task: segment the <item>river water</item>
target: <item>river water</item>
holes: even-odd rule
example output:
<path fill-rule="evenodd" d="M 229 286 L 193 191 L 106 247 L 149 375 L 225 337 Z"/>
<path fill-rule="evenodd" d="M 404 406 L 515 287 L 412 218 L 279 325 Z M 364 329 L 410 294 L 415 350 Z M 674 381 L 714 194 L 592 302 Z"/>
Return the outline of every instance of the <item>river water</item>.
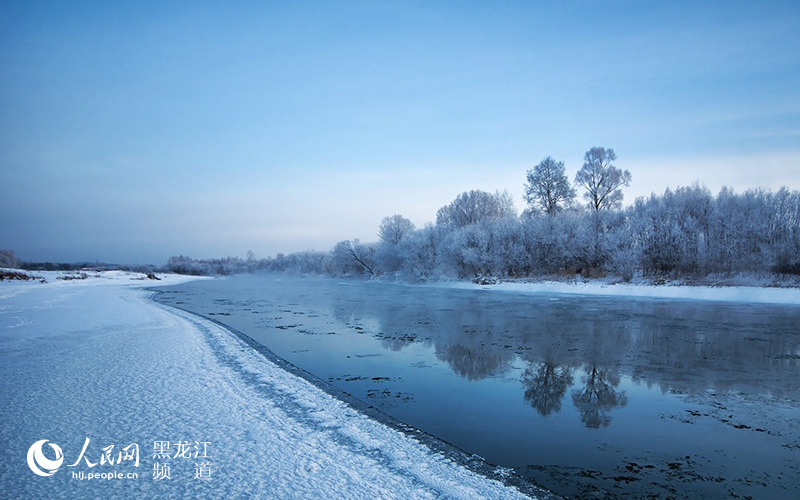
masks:
<path fill-rule="evenodd" d="M 320 278 L 296 278 L 285 275 L 245 275 L 193 282 L 161 290 L 158 300 L 225 323 L 247 334 L 283 358 L 383 412 L 568 498 L 723 498 L 800 499 L 800 306 L 571 295 L 512 293 Z"/>

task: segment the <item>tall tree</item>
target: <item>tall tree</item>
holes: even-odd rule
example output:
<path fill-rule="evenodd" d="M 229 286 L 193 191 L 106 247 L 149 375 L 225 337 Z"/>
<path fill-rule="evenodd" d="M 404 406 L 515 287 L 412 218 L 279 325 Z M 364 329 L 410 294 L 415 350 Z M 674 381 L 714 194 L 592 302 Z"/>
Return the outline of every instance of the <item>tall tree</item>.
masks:
<path fill-rule="evenodd" d="M 575 190 L 571 185 L 565 173 L 564 162 L 555 160 L 548 156 L 526 173 L 528 182 L 525 186 L 525 199 L 532 208 L 539 207 L 547 214 L 554 215 L 562 209 L 564 204 L 569 204 L 576 196 Z"/>
<path fill-rule="evenodd" d="M 598 212 L 603 209 L 615 208 L 620 206 L 623 198 L 621 188 L 629 186 L 632 178 L 630 172 L 621 170 L 611 163 L 618 158 L 612 148 L 606 149 L 602 147 L 594 147 L 585 153 L 583 166 L 576 175 L 575 182 L 586 189 L 584 196 L 589 202 L 589 206 Z"/>
<path fill-rule="evenodd" d="M 404 265 L 405 251 L 408 246 L 405 242 L 410 239 L 415 230 L 415 226 L 412 221 L 398 214 L 384 218 L 380 224 L 378 233 L 380 242 L 376 249 L 375 260 L 381 272 L 396 272 L 402 269 Z"/>
<path fill-rule="evenodd" d="M 415 226 L 412 221 L 398 214 L 394 214 L 396 215 L 385 217 L 382 221 L 379 227 L 379 237 L 383 243 L 384 242 L 394 245 L 399 244 L 401 240 L 410 234 L 415 230 Z"/>

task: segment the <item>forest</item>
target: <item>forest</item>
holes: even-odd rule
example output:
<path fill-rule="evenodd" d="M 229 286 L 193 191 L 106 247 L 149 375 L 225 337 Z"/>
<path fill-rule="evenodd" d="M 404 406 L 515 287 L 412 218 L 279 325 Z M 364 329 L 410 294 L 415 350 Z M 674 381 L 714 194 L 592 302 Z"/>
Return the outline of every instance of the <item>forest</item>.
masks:
<path fill-rule="evenodd" d="M 633 177 L 613 164 L 617 157 L 613 150 L 595 146 L 588 151 L 573 184 L 566 176 L 563 162 L 547 157 L 527 172 L 524 195 L 528 206 L 519 214 L 508 192 L 467 191 L 437 211 L 435 222 L 419 228 L 400 214 L 386 216 L 379 225 L 377 242 L 363 242 L 357 239 L 339 241 L 330 251 L 305 251 L 263 259 L 253 257 L 195 260 L 185 256 L 170 257 L 166 270 L 189 274 L 225 274 L 266 270 L 341 276 L 389 277 L 411 281 L 423 281 L 442 278 L 476 279 L 558 277 L 582 276 L 587 278 L 616 277 L 627 282 L 636 277 L 661 279 L 743 275 L 800 275 L 800 192 L 783 187 L 776 192 L 765 189 L 750 189 L 740 193 L 724 187 L 715 195 L 699 183 L 636 199 L 630 206 L 622 207 L 623 191 Z"/>

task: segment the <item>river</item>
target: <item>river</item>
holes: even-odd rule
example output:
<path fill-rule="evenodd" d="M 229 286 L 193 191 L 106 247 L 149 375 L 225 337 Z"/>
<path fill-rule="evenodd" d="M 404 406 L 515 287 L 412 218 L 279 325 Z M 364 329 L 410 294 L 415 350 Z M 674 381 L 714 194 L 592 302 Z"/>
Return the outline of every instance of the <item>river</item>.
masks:
<path fill-rule="evenodd" d="M 286 360 L 389 415 L 568 498 L 800 498 L 800 306 L 618 297 L 507 293 L 368 281 L 292 277 L 287 275 L 246 275 L 199 281 L 160 290 L 158 300 L 222 322 L 250 336 Z"/>

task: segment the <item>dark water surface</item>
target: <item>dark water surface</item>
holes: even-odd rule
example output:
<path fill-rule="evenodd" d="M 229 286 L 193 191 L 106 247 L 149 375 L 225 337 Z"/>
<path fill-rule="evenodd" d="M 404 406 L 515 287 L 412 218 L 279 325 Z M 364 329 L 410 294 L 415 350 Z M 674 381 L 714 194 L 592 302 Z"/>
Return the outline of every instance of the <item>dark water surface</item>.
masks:
<path fill-rule="evenodd" d="M 390 415 L 516 473 L 559 494 L 576 498 L 709 498 L 800 499 L 800 306 L 514 293 L 274 275 L 249 275 L 195 282 L 163 289 L 158 300 L 218 320 L 242 331 L 287 360 Z"/>

